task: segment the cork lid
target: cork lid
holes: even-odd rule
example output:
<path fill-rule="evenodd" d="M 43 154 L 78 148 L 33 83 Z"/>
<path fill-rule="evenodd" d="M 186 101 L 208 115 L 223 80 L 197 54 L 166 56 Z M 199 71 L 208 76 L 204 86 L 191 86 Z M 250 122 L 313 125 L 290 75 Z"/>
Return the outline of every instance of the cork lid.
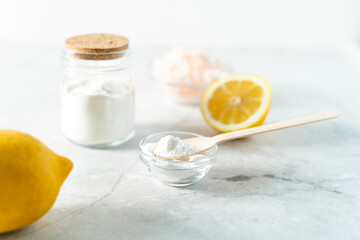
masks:
<path fill-rule="evenodd" d="M 71 50 L 76 52 L 72 54 L 75 57 L 83 59 L 101 60 L 106 59 L 112 59 L 117 58 L 122 56 L 123 54 L 119 53 L 115 53 L 128 49 L 129 41 L 126 37 L 112 34 L 85 34 L 68 38 L 65 42 L 66 47 Z"/>

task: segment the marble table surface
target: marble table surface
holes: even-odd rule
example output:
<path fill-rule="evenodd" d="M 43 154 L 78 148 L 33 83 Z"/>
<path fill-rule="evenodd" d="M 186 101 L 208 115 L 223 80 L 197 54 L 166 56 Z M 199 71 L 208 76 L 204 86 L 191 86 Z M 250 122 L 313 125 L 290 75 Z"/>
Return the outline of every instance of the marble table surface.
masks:
<path fill-rule="evenodd" d="M 25 44 L 0 49 L 0 128 L 16 129 L 30 133 L 43 141 L 56 152 L 71 159 L 74 164 L 74 169 L 64 184 L 52 209 L 41 219 L 28 227 L 11 233 L 0 235 L 0 240 L 31 239 L 219 239 L 360 239 L 360 59 L 359 50 L 355 47 L 321 48 L 238 48 L 206 49 L 224 61 L 234 73 L 256 73 L 267 79 L 273 90 L 273 101 L 266 123 L 327 111 L 340 111 L 343 115 L 338 119 L 260 135 L 227 143 L 220 146 L 217 162 L 205 178 L 192 186 L 177 188 L 167 186 L 152 178 L 138 158 L 138 143 L 141 138 L 151 133 L 168 130 L 190 131 L 210 136 L 216 133 L 202 119 L 198 107 L 175 104 L 164 99 L 154 83 L 147 75 L 149 65 L 152 59 L 166 49 L 153 46 L 134 46 L 134 69 L 136 81 L 136 135 L 128 143 L 113 149 L 96 150 L 73 145 L 62 137 L 59 128 L 59 100 L 58 93 L 61 72 L 59 58 L 61 46 L 55 45 Z"/>

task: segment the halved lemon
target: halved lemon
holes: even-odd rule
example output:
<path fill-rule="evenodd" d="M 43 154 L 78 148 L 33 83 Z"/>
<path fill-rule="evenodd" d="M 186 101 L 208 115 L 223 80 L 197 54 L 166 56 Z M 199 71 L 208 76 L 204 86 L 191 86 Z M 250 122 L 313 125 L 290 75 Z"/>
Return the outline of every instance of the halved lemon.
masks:
<path fill-rule="evenodd" d="M 257 126 L 262 124 L 266 116 L 269 109 L 272 97 L 271 89 L 266 80 L 257 75 L 247 74 L 241 74 L 239 75 L 231 75 L 221 79 L 217 80 L 210 85 L 203 96 L 200 108 L 205 121 L 212 127 L 220 132 L 228 132 L 252 127 Z"/>

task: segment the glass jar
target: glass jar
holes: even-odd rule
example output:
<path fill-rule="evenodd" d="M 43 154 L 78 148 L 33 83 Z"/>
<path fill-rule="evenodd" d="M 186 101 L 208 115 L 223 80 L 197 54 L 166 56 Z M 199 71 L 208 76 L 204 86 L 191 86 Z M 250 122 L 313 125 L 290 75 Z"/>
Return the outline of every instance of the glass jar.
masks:
<path fill-rule="evenodd" d="M 107 34 L 88 34 L 73 37 L 66 40 L 66 47 L 63 52 L 62 56 L 63 64 L 63 78 L 61 86 L 61 127 L 63 135 L 70 141 L 83 146 L 92 147 L 104 147 L 120 145 L 130 139 L 134 134 L 134 89 L 133 77 L 131 69 L 131 51 L 128 47 L 128 41 L 125 37 Z"/>

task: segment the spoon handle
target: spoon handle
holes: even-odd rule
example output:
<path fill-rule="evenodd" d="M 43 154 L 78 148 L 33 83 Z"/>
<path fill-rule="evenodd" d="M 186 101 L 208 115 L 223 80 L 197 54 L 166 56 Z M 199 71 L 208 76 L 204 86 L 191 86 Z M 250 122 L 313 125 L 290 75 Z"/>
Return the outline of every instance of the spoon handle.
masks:
<path fill-rule="evenodd" d="M 257 134 L 276 130 L 291 127 L 310 123 L 334 118 L 340 116 L 340 113 L 336 112 L 330 112 L 299 118 L 285 121 L 269 124 L 260 126 L 242 130 L 226 133 L 220 134 L 212 137 L 217 144 L 235 139 L 241 138 Z"/>

